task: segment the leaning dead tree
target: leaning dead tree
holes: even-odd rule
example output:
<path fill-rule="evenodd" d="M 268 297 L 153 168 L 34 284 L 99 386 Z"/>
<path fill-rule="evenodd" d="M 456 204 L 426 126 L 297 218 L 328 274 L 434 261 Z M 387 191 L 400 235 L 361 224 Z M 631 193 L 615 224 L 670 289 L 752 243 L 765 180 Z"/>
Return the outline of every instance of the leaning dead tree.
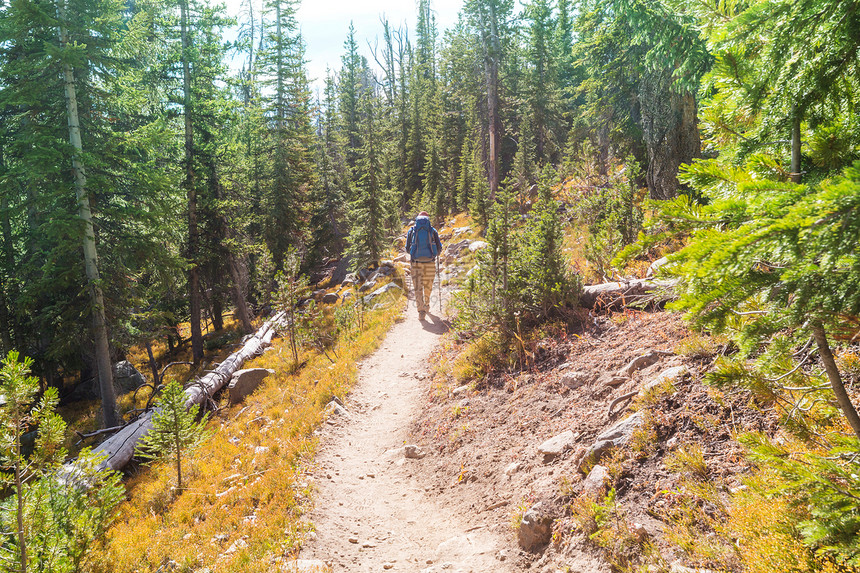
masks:
<path fill-rule="evenodd" d="M 271 341 L 275 334 L 275 325 L 285 316 L 283 311 L 268 321 L 235 352 L 222 362 L 216 369 L 185 388 L 186 399 L 186 408 L 206 402 L 231 379 L 233 373 L 240 369 L 246 361 L 262 353 L 265 348 L 271 345 Z M 100 469 L 108 468 L 120 471 L 132 458 L 137 444 L 152 426 L 152 418 L 154 410 L 148 410 L 93 450 L 97 456 L 106 456 L 100 463 Z"/>

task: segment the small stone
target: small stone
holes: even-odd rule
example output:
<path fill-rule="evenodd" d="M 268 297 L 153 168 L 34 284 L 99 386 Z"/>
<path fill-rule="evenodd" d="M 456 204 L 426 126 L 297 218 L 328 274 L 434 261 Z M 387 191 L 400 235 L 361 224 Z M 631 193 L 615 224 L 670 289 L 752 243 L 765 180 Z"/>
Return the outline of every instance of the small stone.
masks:
<path fill-rule="evenodd" d="M 387 563 L 383 563 L 383 569 L 388 570 L 392 569 L 394 568 L 394 564 L 389 562 L 385 562 Z"/>
<path fill-rule="evenodd" d="M 404 456 L 409 459 L 421 459 L 426 456 L 426 452 L 423 451 L 423 449 L 416 445 L 406 445 L 404 448 Z"/>
<path fill-rule="evenodd" d="M 507 555 L 507 551 L 505 550 L 501 550 L 496 554 L 496 559 L 502 562 L 506 561 L 508 556 Z"/>
<path fill-rule="evenodd" d="M 486 248 L 488 245 L 488 243 L 484 241 L 475 241 L 470 244 L 468 248 L 469 248 L 470 252 L 475 252 L 482 249 Z"/>
<path fill-rule="evenodd" d="M 601 465 L 595 465 L 583 482 L 582 487 L 582 495 L 595 499 L 599 498 L 604 492 L 606 481 L 609 477 L 608 469 Z"/>
<path fill-rule="evenodd" d="M 556 458 L 572 447 L 575 441 L 576 437 L 573 431 L 568 430 L 543 442 L 538 449 L 539 453 L 543 454 L 544 458 L 544 463 L 548 463 Z"/>
<path fill-rule="evenodd" d="M 543 505 L 539 502 L 533 506 L 523 515 L 518 531 L 518 540 L 520 547 L 527 551 L 534 551 L 547 544 L 551 539 L 553 518 L 545 513 Z"/>
<path fill-rule="evenodd" d="M 576 389 L 588 383 L 591 377 L 587 373 L 579 371 L 571 371 L 563 374 L 561 380 L 562 384 L 571 389 Z"/>
<path fill-rule="evenodd" d="M 326 304 L 332 304 L 337 303 L 340 298 L 337 293 L 332 292 L 325 294 L 322 298 L 322 302 Z"/>
<path fill-rule="evenodd" d="M 456 388 L 451 393 L 455 396 L 466 393 L 469 389 L 469 385 L 463 385 Z"/>
<path fill-rule="evenodd" d="M 353 536 L 352 536 L 348 538 L 348 542 L 353 544 L 357 544 L 359 541 L 357 537 Z"/>
<path fill-rule="evenodd" d="M 517 461 L 513 462 L 507 466 L 504 471 L 505 475 L 510 476 L 519 471 L 522 467 L 522 462 Z"/>

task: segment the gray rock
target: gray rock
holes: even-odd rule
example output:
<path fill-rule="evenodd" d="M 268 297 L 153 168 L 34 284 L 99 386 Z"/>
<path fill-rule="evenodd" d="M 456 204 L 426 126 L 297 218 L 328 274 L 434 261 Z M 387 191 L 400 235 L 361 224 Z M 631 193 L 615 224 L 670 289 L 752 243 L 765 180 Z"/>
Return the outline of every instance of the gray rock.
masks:
<path fill-rule="evenodd" d="M 564 373 L 561 379 L 561 383 L 571 389 L 576 389 L 590 382 L 591 376 L 584 372 L 578 371 L 570 371 Z"/>
<path fill-rule="evenodd" d="M 448 246 L 446 249 L 446 256 L 454 257 L 458 257 L 464 250 L 468 248 L 472 241 L 468 239 L 465 239 L 458 242 L 450 244 Z"/>
<path fill-rule="evenodd" d="M 403 447 L 404 456 L 409 459 L 421 459 L 426 456 L 426 452 L 419 446 L 410 444 Z"/>
<path fill-rule="evenodd" d="M 651 390 L 669 381 L 677 380 L 689 371 L 686 366 L 681 365 L 668 368 L 642 386 L 640 393 L 640 396 Z"/>
<path fill-rule="evenodd" d="M 380 264 L 380 268 L 387 268 L 389 269 L 393 272 L 395 265 L 393 260 L 382 260 Z"/>
<path fill-rule="evenodd" d="M 333 398 L 326 407 L 325 411 L 330 415 L 337 415 L 349 418 L 349 413 L 347 409 L 337 400 Z"/>
<path fill-rule="evenodd" d="M 114 385 L 118 395 L 122 395 L 132 391 L 147 382 L 144 377 L 129 361 L 122 361 L 114 364 Z"/>
<path fill-rule="evenodd" d="M 641 413 L 638 412 L 627 418 L 619 421 L 599 435 L 591 447 L 587 450 L 580 463 L 580 472 L 589 464 L 597 463 L 605 453 L 611 449 L 620 447 L 628 443 L 634 432 L 642 427 L 644 421 Z"/>
<path fill-rule="evenodd" d="M 352 292 L 350 291 L 348 291 L 343 294 L 342 299 L 344 302 L 350 299 L 354 296 Z"/>
<path fill-rule="evenodd" d="M 357 271 L 358 277 L 362 280 L 366 280 L 370 275 L 373 271 L 371 269 L 367 268 L 363 268 Z"/>
<path fill-rule="evenodd" d="M 583 482 L 582 487 L 581 494 L 593 498 L 591 499 L 596 499 L 603 494 L 605 487 L 606 481 L 609 476 L 607 468 L 601 465 L 595 465 Z"/>
<path fill-rule="evenodd" d="M 357 281 L 352 278 L 348 277 L 340 284 L 344 287 L 350 287 L 355 285 Z"/>
<path fill-rule="evenodd" d="M 376 280 L 367 280 L 366 282 L 359 287 L 359 292 L 366 292 L 376 287 Z"/>
<path fill-rule="evenodd" d="M 249 395 L 256 390 L 264 379 L 269 375 L 274 373 L 272 369 L 254 368 L 235 371 L 228 386 L 229 404 L 236 404 L 242 401 Z"/>
<path fill-rule="evenodd" d="M 387 294 L 394 300 L 398 299 L 403 294 L 403 289 L 395 283 L 389 283 L 381 287 L 370 294 L 364 297 L 364 303 L 368 305 L 376 299 L 376 298 Z"/>
<path fill-rule="evenodd" d="M 543 442 L 538 449 L 539 453 L 543 454 L 543 459 L 544 463 L 548 463 L 555 459 L 573 446 L 575 442 L 576 436 L 573 431 L 568 430 Z"/>
<path fill-rule="evenodd" d="M 548 544 L 551 539 L 553 518 L 545 512 L 542 503 L 539 502 L 530 508 L 523 516 L 518 531 L 518 540 L 520 547 L 527 551 L 534 551 Z"/>
<path fill-rule="evenodd" d="M 332 292 L 328 293 L 322 297 L 322 302 L 328 304 L 332 304 L 337 303 L 340 298 L 337 293 Z"/>
<path fill-rule="evenodd" d="M 313 291 L 313 298 L 315 299 L 319 299 L 326 294 L 326 293 L 325 289 L 319 289 Z"/>
<path fill-rule="evenodd" d="M 473 241 L 469 246 L 470 253 L 471 252 L 476 252 L 487 247 L 488 243 L 484 241 Z"/>
<path fill-rule="evenodd" d="M 521 470 L 523 465 L 521 461 L 516 461 L 509 464 L 504 471 L 504 475 L 511 476 Z"/>
<path fill-rule="evenodd" d="M 469 390 L 469 385 L 462 385 L 452 390 L 452 395 L 456 396 L 458 395 L 467 393 Z"/>

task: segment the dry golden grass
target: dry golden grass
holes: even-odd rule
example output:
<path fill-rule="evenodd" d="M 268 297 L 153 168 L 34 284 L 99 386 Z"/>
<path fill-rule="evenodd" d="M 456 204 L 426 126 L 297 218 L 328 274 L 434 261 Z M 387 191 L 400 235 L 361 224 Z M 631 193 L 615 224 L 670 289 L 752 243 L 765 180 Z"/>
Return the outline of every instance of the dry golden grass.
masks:
<path fill-rule="evenodd" d="M 309 525 L 301 520 L 310 501 L 312 490 L 302 471 L 317 447 L 313 431 L 324 419 L 324 409 L 333 396 L 344 396 L 357 378 L 356 361 L 372 352 L 400 313 L 403 301 L 383 311 L 368 313 L 363 331 L 337 343 L 338 360 L 333 364 L 313 351 L 304 353 L 305 367 L 290 375 L 290 353 L 287 340 L 277 339 L 272 349 L 249 365 L 276 371 L 258 391 L 241 404 L 222 408 L 209 424 L 216 434 L 198 451 L 188 465 L 187 490 L 175 498 L 171 485 L 175 477 L 170 467 L 159 465 L 141 468 L 128 480 L 128 500 L 120 506 L 116 521 L 107 534 L 104 544 L 92 553 L 87 571 L 111 573 L 154 571 L 172 561 L 178 565 L 177 571 L 194 571 L 206 567 L 220 571 L 272 571 L 279 562 L 297 553 Z"/>

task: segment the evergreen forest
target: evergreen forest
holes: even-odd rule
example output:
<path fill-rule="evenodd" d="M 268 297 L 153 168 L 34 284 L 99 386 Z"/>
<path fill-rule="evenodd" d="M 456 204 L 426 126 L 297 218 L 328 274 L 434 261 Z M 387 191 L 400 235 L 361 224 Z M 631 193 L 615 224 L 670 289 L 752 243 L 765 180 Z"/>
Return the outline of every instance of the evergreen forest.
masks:
<path fill-rule="evenodd" d="M 544 329 L 592 321 L 576 304 L 584 285 L 642 276 L 654 259 L 667 258 L 659 273 L 673 282 L 670 310 L 682 312 L 689 328 L 721 344 L 707 382 L 716 388 L 748 390 L 792 438 L 779 441 L 761 431 L 739 438 L 760 473 L 761 499 L 780 499 L 788 520 L 772 526 L 801 547 L 786 568 L 756 568 L 755 560 L 698 554 L 703 565 L 730 564 L 734 571 L 856 571 L 860 564 L 860 249 L 860 0 L 464 0 L 453 26 L 441 30 L 433 0 L 414 0 L 414 20 L 407 25 L 380 18 L 382 33 L 372 41 L 351 24 L 338 63 L 321 78 L 310 77 L 298 0 L 244 0 L 237 15 L 215 0 L 3 0 L 0 4 L 0 341 L 4 487 L 0 528 L 0 571 L 87 571 L 84 551 L 51 558 L 32 548 L 76 545 L 64 537 L 32 538 L 29 569 L 22 514 L 53 523 L 58 517 L 24 511 L 25 489 L 40 476 L 42 497 L 67 487 L 55 474 L 69 458 L 65 423 L 52 413 L 82 383 L 92 384 L 99 403 L 93 430 L 117 428 L 128 422 L 130 406 L 116 395 L 114 363 L 142 354 L 155 389 L 163 380 L 168 354 L 200 376 L 213 370 L 219 343 L 210 333 L 232 329 L 236 341 L 287 307 L 292 375 L 308 365 L 307 350 L 335 368 L 337 334 L 389 326 L 394 318 L 366 319 L 362 296 L 348 320 L 311 304 L 304 315 L 293 312 L 315 285 L 340 283 L 348 273 L 370 273 L 398 254 L 405 225 L 421 210 L 439 227 L 463 213 L 489 247 L 475 257 L 480 270 L 459 284 L 453 328 L 465 339 L 496 345 L 495 358 L 515 370 L 536 359 L 527 342 Z M 108 523 L 122 496 L 120 478 L 100 471 L 85 450 L 79 468 L 99 491 L 76 490 L 69 504 L 96 512 L 68 536 L 101 536 Z M 611 498 L 575 511 L 589 514 L 598 544 L 610 526 Z M 642 551 L 615 548 L 614 571 L 649 570 Z M 182 418 L 189 445 L 208 437 L 199 423 Z M 39 426 L 34 455 L 22 453 L 20 436 Z M 783 541 L 754 545 L 762 555 L 786 553 Z M 467 378 L 488 375 L 502 367 L 475 366 Z M 170 386 L 172 408 L 183 410 L 178 388 Z"/>

